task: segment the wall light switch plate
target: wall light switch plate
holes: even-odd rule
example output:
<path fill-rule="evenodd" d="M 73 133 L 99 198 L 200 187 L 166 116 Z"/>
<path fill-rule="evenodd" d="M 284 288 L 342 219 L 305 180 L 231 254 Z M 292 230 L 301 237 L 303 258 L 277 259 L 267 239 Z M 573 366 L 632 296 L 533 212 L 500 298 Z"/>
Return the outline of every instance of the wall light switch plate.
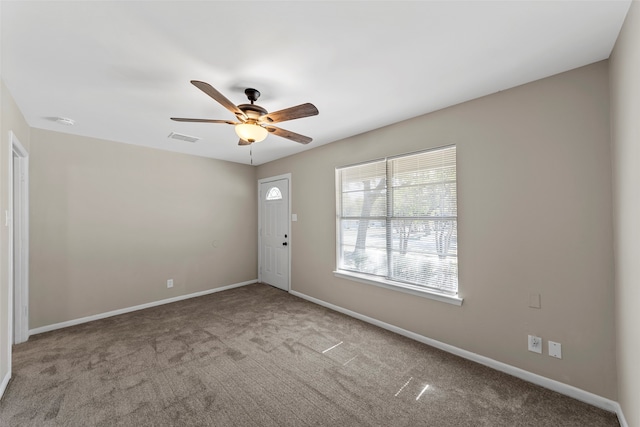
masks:
<path fill-rule="evenodd" d="M 540 294 L 536 293 L 529 293 L 529 307 L 532 308 L 541 308 L 541 299 Z"/>
<path fill-rule="evenodd" d="M 562 359 L 561 343 L 553 342 L 552 341 L 548 341 L 548 352 L 549 356 L 554 357 L 560 359 Z"/>
<path fill-rule="evenodd" d="M 292 222 L 296 222 L 298 218 L 297 217 L 297 213 L 296 215 L 295 213 L 291 215 L 291 220 Z"/>
<path fill-rule="evenodd" d="M 173 281 L 173 279 L 168 279 L 167 282 L 167 288 L 172 288 L 174 284 Z"/>

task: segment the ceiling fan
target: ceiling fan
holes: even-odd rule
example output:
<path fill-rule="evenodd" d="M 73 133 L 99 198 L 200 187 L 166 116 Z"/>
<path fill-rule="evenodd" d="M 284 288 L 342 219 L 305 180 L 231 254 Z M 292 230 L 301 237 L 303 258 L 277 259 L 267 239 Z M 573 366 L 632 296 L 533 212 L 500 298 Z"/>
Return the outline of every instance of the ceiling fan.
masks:
<path fill-rule="evenodd" d="M 319 113 L 316 107 L 311 103 L 307 103 L 270 113 L 262 107 L 254 103 L 260 97 L 260 91 L 249 87 L 244 91 L 251 104 L 245 104 L 235 105 L 218 91 L 206 82 L 191 80 L 191 83 L 233 113 L 238 121 L 207 119 L 183 118 L 171 118 L 171 120 L 183 122 L 218 123 L 234 125 L 237 134 L 240 138 L 239 145 L 247 145 L 264 140 L 269 133 L 303 144 L 311 143 L 312 138 L 273 126 L 271 124 L 315 115 Z"/>

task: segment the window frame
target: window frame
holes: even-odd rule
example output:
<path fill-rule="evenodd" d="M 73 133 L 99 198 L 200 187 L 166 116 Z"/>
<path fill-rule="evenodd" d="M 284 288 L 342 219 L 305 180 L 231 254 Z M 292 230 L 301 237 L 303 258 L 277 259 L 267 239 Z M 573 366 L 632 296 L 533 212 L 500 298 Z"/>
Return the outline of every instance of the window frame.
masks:
<path fill-rule="evenodd" d="M 389 179 L 391 176 L 389 162 L 405 157 L 418 155 L 453 147 L 457 149 L 455 143 L 442 146 L 436 147 L 425 150 L 385 157 L 348 165 L 340 166 L 335 168 L 336 225 L 335 265 L 334 276 L 341 278 L 397 291 L 452 304 L 458 306 L 462 305 L 463 299 L 459 293 L 459 285 L 456 293 L 449 293 L 445 291 L 440 291 L 436 288 L 423 286 L 390 278 L 390 271 L 384 276 L 339 268 L 341 261 L 341 254 L 343 249 L 341 220 L 343 219 L 343 195 L 342 182 L 340 174 L 343 169 L 384 162 L 386 172 L 385 177 L 384 195 L 387 211 L 385 217 L 367 216 L 367 220 L 381 220 L 385 222 L 386 238 L 387 242 L 394 237 L 388 235 L 394 216 L 388 209 L 390 205 Z M 387 264 L 391 264 L 391 249 L 387 243 Z M 457 228 L 458 218 L 457 211 L 454 218 Z M 456 251 L 456 260 L 460 257 Z M 456 172 L 456 188 L 457 186 L 457 170 Z"/>

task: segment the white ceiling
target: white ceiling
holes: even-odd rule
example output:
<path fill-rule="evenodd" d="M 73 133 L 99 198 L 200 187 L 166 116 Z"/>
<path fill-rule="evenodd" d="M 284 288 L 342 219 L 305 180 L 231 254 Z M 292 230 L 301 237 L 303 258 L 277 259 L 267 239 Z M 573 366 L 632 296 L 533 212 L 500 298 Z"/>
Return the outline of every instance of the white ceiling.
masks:
<path fill-rule="evenodd" d="M 255 1 L 138 2 L 128 1 L 1 1 L 2 78 L 30 126 L 249 164 L 249 147 L 239 145 L 232 126 L 221 124 L 176 123 L 168 117 L 235 119 L 231 113 L 188 82 L 193 79 L 207 81 L 235 104 L 246 103 L 243 89 L 253 86 L 263 93 L 257 103 L 271 112 L 310 101 L 319 109 L 320 115 L 278 124 L 283 128 L 315 138 L 306 146 L 273 135 L 253 146 L 253 164 L 260 164 L 439 109 L 608 58 L 631 1 L 474 1 Z M 194 144 L 167 138 L 172 131 L 203 138 Z M 51 119 L 55 117 L 68 117 L 77 121 L 74 126 L 62 126 Z"/>

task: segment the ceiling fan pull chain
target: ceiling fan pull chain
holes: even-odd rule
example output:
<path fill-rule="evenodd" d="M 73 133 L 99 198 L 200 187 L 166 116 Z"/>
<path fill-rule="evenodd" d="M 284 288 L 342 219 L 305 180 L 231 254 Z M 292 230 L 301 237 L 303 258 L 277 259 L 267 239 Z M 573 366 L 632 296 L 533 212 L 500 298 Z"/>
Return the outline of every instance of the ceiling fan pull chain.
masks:
<path fill-rule="evenodd" d="M 252 147 L 250 144 L 250 164 L 253 165 L 252 156 Z"/>

